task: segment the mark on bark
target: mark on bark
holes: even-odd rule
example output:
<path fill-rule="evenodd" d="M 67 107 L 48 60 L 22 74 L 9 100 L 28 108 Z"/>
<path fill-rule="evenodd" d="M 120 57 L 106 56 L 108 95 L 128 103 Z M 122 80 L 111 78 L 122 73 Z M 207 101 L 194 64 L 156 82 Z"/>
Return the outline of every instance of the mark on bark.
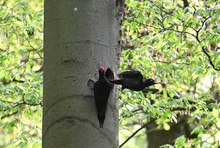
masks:
<path fill-rule="evenodd" d="M 124 13 L 124 0 L 116 0 L 116 16 L 119 21 L 121 21 L 123 19 Z"/>
<path fill-rule="evenodd" d="M 88 85 L 89 89 L 92 89 L 93 91 L 94 85 L 94 80 L 93 79 L 89 79 L 87 82 L 87 87 Z"/>
<path fill-rule="evenodd" d="M 67 97 L 57 100 L 57 101 L 50 105 L 49 109 L 48 107 L 47 110 L 45 112 L 44 116 L 46 116 L 47 112 L 57 104 L 63 101 L 68 99 L 72 99 L 74 96 L 67 96 Z M 78 97 L 82 97 L 83 95 L 75 95 L 75 98 L 77 96 Z"/>
<path fill-rule="evenodd" d="M 64 60 L 60 59 L 62 60 L 61 63 L 61 64 L 65 64 L 76 63 L 82 63 L 82 62 L 76 59 L 66 59 Z"/>
<path fill-rule="evenodd" d="M 104 44 L 99 43 L 92 40 L 80 40 L 71 42 L 63 43 L 57 46 L 62 46 L 68 44 L 72 44 L 73 45 L 78 43 L 81 44 L 87 44 L 91 43 L 99 45 L 105 47 L 110 48 L 110 47 Z"/>
<path fill-rule="evenodd" d="M 72 81 L 76 81 L 76 77 L 72 75 L 68 76 L 65 76 L 64 79 L 72 79 Z"/>
<path fill-rule="evenodd" d="M 46 129 L 44 133 L 42 141 L 43 141 L 43 144 L 45 139 L 45 138 L 50 129 L 54 126 L 58 124 L 62 124 L 60 125 L 67 127 L 65 126 L 69 126 L 70 128 L 76 125 L 76 121 L 83 122 L 83 123 L 87 123 L 92 126 L 92 127 L 96 129 L 107 138 L 109 142 L 113 145 L 115 145 L 114 141 L 110 141 L 112 140 L 106 135 L 110 135 L 112 134 L 108 134 L 104 133 L 106 132 L 112 132 L 108 130 L 109 129 L 103 128 L 103 129 L 99 128 L 99 125 L 97 125 L 89 120 L 88 119 L 74 116 L 65 116 L 63 117 L 58 119 L 51 123 Z M 104 129 L 106 131 L 104 132 Z"/>

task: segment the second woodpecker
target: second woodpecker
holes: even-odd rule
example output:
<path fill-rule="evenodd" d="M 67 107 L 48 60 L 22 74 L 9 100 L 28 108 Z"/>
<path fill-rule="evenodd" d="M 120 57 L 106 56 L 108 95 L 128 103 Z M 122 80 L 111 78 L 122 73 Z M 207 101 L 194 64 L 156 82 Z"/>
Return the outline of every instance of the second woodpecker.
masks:
<path fill-rule="evenodd" d="M 118 77 L 121 79 L 113 80 L 111 80 L 109 81 L 115 84 L 122 85 L 122 89 L 126 89 L 125 88 L 136 91 L 140 91 L 144 89 L 144 88 L 155 84 L 159 84 L 161 83 L 156 83 L 153 79 L 149 79 L 143 80 L 143 75 L 138 71 L 127 71 L 123 72 L 119 74 L 118 73 Z"/>
<path fill-rule="evenodd" d="M 114 79 L 114 75 L 111 69 L 109 68 L 105 71 L 106 70 L 102 67 L 100 67 L 99 70 L 99 79 L 95 82 L 94 87 L 94 95 L 95 103 L 97 111 L 97 115 L 99 122 L 100 128 L 103 128 L 104 121 L 105 119 L 105 115 L 107 108 L 108 99 L 111 91 L 113 89 L 114 83 L 113 85 L 110 81 L 109 83 L 109 79 Z"/>

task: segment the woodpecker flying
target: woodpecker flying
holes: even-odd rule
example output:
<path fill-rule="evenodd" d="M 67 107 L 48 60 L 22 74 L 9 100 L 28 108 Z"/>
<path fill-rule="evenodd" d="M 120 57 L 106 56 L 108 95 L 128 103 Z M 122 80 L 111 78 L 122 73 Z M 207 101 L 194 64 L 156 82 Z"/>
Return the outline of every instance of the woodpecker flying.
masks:
<path fill-rule="evenodd" d="M 94 87 L 94 93 L 95 103 L 97 111 L 97 116 L 99 121 L 100 127 L 101 128 L 103 128 L 104 121 L 105 119 L 105 115 L 107 107 L 107 104 L 110 93 L 113 88 L 114 84 L 113 85 L 110 81 L 109 83 L 109 79 L 114 79 L 114 75 L 111 69 L 109 68 L 108 68 L 105 73 L 105 69 L 102 67 L 100 67 L 98 73 L 99 71 L 99 79 L 95 82 Z"/>
<path fill-rule="evenodd" d="M 123 72 L 119 74 L 118 73 L 118 77 L 121 79 L 113 80 L 108 80 L 111 82 L 115 84 L 119 84 L 122 85 L 122 89 L 126 89 L 125 88 L 136 91 L 140 91 L 144 89 L 144 88 L 155 84 L 159 84 L 161 83 L 157 83 L 152 79 L 145 79 L 147 80 L 143 81 L 143 75 L 138 71 L 126 71 L 124 72 Z"/>

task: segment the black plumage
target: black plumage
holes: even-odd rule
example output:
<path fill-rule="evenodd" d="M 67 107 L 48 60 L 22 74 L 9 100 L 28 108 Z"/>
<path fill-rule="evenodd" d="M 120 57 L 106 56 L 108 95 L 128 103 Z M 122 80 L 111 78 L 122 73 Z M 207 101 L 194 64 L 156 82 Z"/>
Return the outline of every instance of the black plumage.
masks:
<path fill-rule="evenodd" d="M 100 67 L 99 70 L 99 79 L 95 82 L 94 87 L 94 93 L 95 103 L 97 111 L 97 116 L 99 121 L 100 127 L 101 128 L 103 128 L 104 121 L 105 119 L 105 115 L 107 108 L 108 99 L 111 91 L 113 89 L 114 83 L 113 85 L 110 81 L 109 83 L 109 79 L 114 79 L 114 75 L 111 69 L 109 68 L 105 71 L 106 70 L 102 67 Z"/>
<path fill-rule="evenodd" d="M 152 79 L 145 79 L 147 80 L 143 81 L 143 75 L 138 71 L 127 71 L 123 72 L 119 74 L 118 75 L 119 79 L 115 80 L 111 80 L 109 81 L 115 84 L 119 84 L 122 85 L 122 89 L 126 89 L 125 88 L 136 91 L 140 91 L 144 89 L 144 88 L 155 84 L 159 84 L 161 83 L 157 83 Z"/>

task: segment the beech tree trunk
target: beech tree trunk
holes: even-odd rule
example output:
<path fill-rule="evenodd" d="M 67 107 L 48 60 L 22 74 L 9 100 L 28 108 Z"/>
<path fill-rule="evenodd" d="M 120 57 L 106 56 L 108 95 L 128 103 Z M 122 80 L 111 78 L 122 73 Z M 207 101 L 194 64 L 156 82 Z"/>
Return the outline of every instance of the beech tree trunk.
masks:
<path fill-rule="evenodd" d="M 118 147 L 118 110 L 117 106 L 118 94 L 115 87 L 112 92 L 109 99 L 104 128 L 100 128 L 95 107 L 92 85 L 98 78 L 98 70 L 99 66 L 110 68 L 116 73 L 119 66 L 119 52 L 120 54 L 119 41 L 120 37 L 119 33 L 120 25 L 116 13 L 116 3 L 112 0 L 45 0 L 45 16 L 44 39 L 44 93 L 43 116 L 43 147 L 48 148 L 89 148 L 114 148 Z"/>

